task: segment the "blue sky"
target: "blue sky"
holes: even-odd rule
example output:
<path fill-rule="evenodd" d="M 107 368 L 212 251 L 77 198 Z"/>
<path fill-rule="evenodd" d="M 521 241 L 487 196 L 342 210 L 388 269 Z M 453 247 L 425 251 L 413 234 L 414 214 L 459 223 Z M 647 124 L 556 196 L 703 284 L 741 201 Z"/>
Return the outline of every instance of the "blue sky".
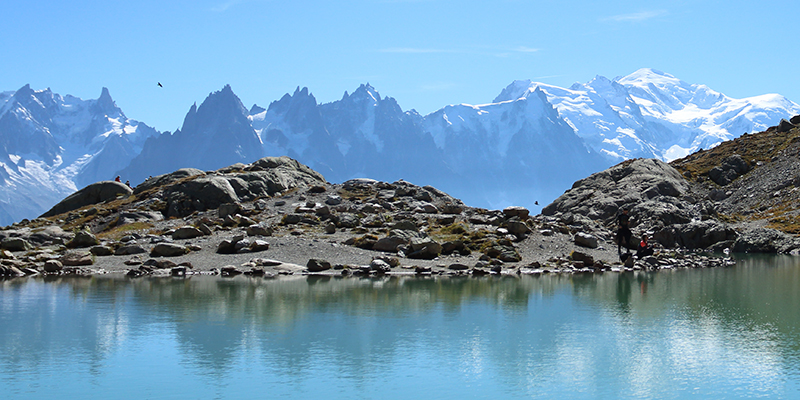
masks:
<path fill-rule="evenodd" d="M 774 92 L 800 103 L 798 34 L 793 21 L 800 12 L 800 1 L 639 1 L 513 0 L 477 1 L 429 0 L 293 1 L 280 0 L 108 1 L 27 1 L 0 2 L 0 56 L 0 91 L 15 90 L 28 83 L 37 91 L 48 87 L 62 95 L 71 94 L 85 99 L 98 97 L 104 85 L 128 117 L 145 122 L 161 131 L 178 129 L 190 105 L 229 83 L 248 109 L 254 103 L 265 107 L 296 87 L 308 87 L 320 103 L 334 101 L 367 81 L 384 96 L 394 97 L 405 111 L 412 108 L 425 115 L 451 103 L 481 104 L 491 102 L 512 80 L 529 79 L 563 87 L 601 75 L 612 78 L 646 67 L 662 70 L 690 83 L 702 83 L 735 99 Z"/>

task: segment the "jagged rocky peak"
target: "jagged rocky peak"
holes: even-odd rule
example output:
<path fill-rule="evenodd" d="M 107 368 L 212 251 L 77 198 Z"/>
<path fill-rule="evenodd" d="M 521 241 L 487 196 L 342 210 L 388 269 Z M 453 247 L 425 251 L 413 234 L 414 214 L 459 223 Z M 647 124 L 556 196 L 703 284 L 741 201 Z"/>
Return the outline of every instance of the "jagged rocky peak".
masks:
<path fill-rule="evenodd" d="M 351 99 L 354 98 L 369 98 L 376 102 L 381 101 L 381 97 L 375 88 L 368 83 L 364 84 L 361 84 L 357 90 L 351 95 Z"/>
<path fill-rule="evenodd" d="M 112 114 L 116 112 L 121 112 L 110 95 L 109 90 L 103 86 L 100 97 L 97 99 L 96 104 L 97 109 L 108 115 Z"/>
<path fill-rule="evenodd" d="M 253 104 L 249 111 L 249 115 L 253 115 L 262 113 L 266 111 L 266 109 L 262 107 L 257 105 L 258 104 Z"/>
<path fill-rule="evenodd" d="M 314 96 L 309 91 L 307 87 L 303 87 L 302 89 L 298 86 L 292 95 L 287 93 L 279 100 L 271 102 L 268 108 L 268 113 L 273 113 L 278 115 L 287 113 L 290 110 L 306 110 L 317 106 L 317 102 Z"/>

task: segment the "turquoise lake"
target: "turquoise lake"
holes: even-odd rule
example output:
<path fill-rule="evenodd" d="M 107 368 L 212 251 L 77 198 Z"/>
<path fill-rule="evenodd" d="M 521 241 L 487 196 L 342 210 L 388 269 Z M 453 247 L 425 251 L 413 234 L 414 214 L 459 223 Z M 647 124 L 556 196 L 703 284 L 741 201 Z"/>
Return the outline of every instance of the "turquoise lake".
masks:
<path fill-rule="evenodd" d="M 335 278 L 304 276 L 283 279 L 195 277 L 181 278 L 67 277 L 0 280 L 0 399 L 431 399 L 626 398 L 693 399 L 720 398 L 800 398 L 800 257 L 744 257 L 735 267 L 701 270 L 506 277 L 435 277 Z"/>

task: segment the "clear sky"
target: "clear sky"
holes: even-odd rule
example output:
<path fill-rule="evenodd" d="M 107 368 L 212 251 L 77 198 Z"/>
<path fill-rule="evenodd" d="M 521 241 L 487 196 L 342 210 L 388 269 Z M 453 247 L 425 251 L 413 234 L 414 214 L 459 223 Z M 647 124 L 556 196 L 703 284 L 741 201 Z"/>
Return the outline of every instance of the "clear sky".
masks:
<path fill-rule="evenodd" d="M 96 99 L 105 85 L 128 117 L 142 121 L 162 131 L 178 129 L 189 107 L 229 83 L 248 109 L 254 103 L 264 107 L 297 87 L 308 87 L 320 103 L 332 102 L 368 81 L 384 96 L 394 97 L 405 111 L 412 108 L 425 115 L 451 103 L 485 104 L 492 101 L 512 80 L 527 79 L 564 87 L 602 75 L 611 79 L 647 67 L 667 72 L 689 83 L 702 83 L 735 99 L 774 92 L 800 103 L 800 38 L 795 22 L 800 12 L 800 1 L 678 0 L 667 1 L 499 0 L 371 0 L 349 1 L 263 0 L 176 0 L 94 1 L 0 1 L 0 91 L 15 90 L 29 83 L 34 90 L 50 87 L 56 93 Z"/>

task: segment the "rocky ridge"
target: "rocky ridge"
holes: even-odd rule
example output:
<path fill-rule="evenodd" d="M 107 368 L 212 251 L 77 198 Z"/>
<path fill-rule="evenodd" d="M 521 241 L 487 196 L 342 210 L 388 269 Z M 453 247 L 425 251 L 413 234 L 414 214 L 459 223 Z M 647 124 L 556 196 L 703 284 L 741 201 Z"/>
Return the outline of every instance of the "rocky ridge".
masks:
<path fill-rule="evenodd" d="M 573 273 L 729 265 L 732 261 L 687 252 L 682 249 L 663 249 L 652 256 L 620 264 L 612 231 L 592 222 L 580 212 L 532 216 L 527 209 L 516 206 L 497 211 L 471 207 L 432 186 L 419 186 L 402 180 L 390 183 L 360 178 L 333 185 L 316 172 L 288 157 L 274 157 L 206 172 L 189 168 L 150 179 L 130 192 L 92 205 L 55 206 L 69 209 L 58 214 L 17 223 L 0 231 L 0 275 L 125 273 L 130 276 L 205 274 L 271 276 L 304 273 L 347 275 L 402 274 L 482 275 L 511 274 Z M 653 189 L 643 196 L 655 198 L 684 193 L 691 189 L 674 173 L 672 185 L 653 181 Z M 634 180 L 636 176 L 662 175 L 663 162 L 638 159 L 627 166 L 645 163 L 651 171 L 646 173 L 629 172 L 619 180 Z M 585 186 L 591 177 L 579 185 Z"/>
<path fill-rule="evenodd" d="M 622 208 L 629 208 L 635 243 L 644 233 L 654 238 L 662 248 L 708 249 L 718 251 L 777 253 L 796 253 L 800 247 L 800 202 L 797 196 L 800 184 L 800 115 L 788 120 L 784 120 L 778 125 L 758 134 L 747 134 L 709 150 L 701 151 L 668 164 L 652 159 L 629 160 L 579 181 L 563 195 L 543 209 L 543 214 L 557 218 L 582 229 L 610 235 L 615 228 L 617 215 Z"/>

